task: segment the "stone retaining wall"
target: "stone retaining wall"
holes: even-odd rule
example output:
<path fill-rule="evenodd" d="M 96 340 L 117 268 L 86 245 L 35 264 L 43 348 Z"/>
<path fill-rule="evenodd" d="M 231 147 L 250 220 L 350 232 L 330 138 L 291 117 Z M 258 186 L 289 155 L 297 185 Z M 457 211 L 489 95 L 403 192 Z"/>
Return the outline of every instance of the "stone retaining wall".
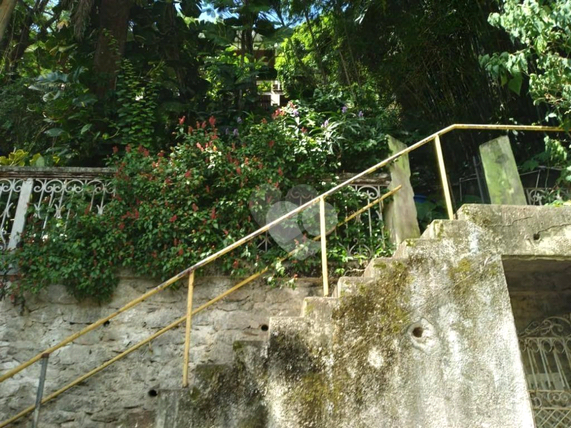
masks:
<path fill-rule="evenodd" d="M 41 416 L 41 427 L 142 427 L 153 426 L 157 391 L 162 389 L 179 388 L 181 382 L 184 329 L 181 325 L 69 391 L 44 407 Z M 7 371 L 97 320 L 111 313 L 156 285 L 154 281 L 125 277 L 121 282 L 112 301 L 104 305 L 77 302 L 60 286 L 53 286 L 37 295 L 27 298 L 23 311 L 6 300 L 0 302 L 0 373 Z M 294 316 L 299 314 L 303 298 L 321 293 L 321 282 L 317 279 L 300 279 L 295 290 L 271 288 L 261 283 L 248 285 L 196 316 L 192 323 L 191 364 L 222 364 L 230 362 L 233 356 L 232 345 L 235 340 L 265 340 L 269 316 Z M 186 289 L 163 291 L 136 307 L 52 354 L 48 365 L 45 396 L 184 315 L 186 306 Z M 0 384 L 0 422 L 34 403 L 40 368 L 37 363 L 12 378 Z M 236 281 L 226 277 L 205 277 L 197 279 L 194 298 L 194 307 L 201 305 L 232 286 Z M 25 426 L 26 422 L 13 426 Z"/>

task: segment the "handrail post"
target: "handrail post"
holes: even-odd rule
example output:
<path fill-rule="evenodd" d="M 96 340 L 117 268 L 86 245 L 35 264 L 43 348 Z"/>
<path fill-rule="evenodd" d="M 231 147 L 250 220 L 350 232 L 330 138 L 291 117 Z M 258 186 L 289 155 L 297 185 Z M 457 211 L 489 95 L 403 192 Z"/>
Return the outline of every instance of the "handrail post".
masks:
<path fill-rule="evenodd" d="M 33 428 L 37 428 L 38 426 L 41 404 L 42 404 L 43 392 L 44 388 L 48 362 L 50 354 L 46 353 L 42 355 L 40 376 L 37 393 L 32 425 Z"/>
<path fill-rule="evenodd" d="M 188 284 L 187 311 L 186 320 L 185 343 L 184 351 L 183 380 L 182 384 L 185 389 L 188 385 L 189 357 L 190 349 L 190 340 L 192 321 L 192 303 L 193 299 L 194 279 L 194 271 L 191 271 L 189 275 Z"/>
<path fill-rule="evenodd" d="M 325 298 L 329 295 L 328 272 L 327 260 L 327 256 L 326 235 L 327 235 L 325 219 L 325 199 L 322 195 L 319 202 L 320 214 L 320 226 L 321 242 L 322 264 L 323 290 Z"/>
<path fill-rule="evenodd" d="M 454 213 L 448 180 L 442 151 L 440 139 L 439 135 L 436 135 L 434 139 L 435 147 L 438 161 L 439 169 L 446 205 L 448 216 L 450 220 L 454 220 Z"/>

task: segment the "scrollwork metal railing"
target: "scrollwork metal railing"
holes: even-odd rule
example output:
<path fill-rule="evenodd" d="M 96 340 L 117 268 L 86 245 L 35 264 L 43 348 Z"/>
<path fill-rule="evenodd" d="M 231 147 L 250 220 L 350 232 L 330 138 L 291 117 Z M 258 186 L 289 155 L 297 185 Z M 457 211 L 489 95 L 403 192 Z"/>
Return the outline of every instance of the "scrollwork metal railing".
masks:
<path fill-rule="evenodd" d="M 383 230 L 383 202 L 374 205 L 355 218 L 355 224 L 360 226 L 356 234 L 354 230 L 342 239 L 347 255 L 351 257 L 372 258 L 385 244 Z M 374 174 L 370 177 L 364 177 L 354 182 L 350 186 L 360 197 L 364 204 L 368 204 L 382 196 L 385 192 L 390 183 L 390 175 L 386 173 Z M 292 203 L 296 206 L 300 206 L 316 197 L 318 193 L 310 186 L 303 185 L 293 187 L 286 196 L 287 201 Z M 266 252 L 276 244 L 268 232 L 258 237 L 257 248 Z M 351 178 L 356 174 L 344 173 L 339 176 L 339 180 L 344 181 Z M 380 234 L 380 241 L 375 246 L 374 241 L 378 239 Z"/>
<path fill-rule="evenodd" d="M 11 179 L 0 179 L 0 205 L 2 212 L 0 219 L 0 250 L 6 249 L 10 241 L 11 234 L 15 227 L 14 224 L 19 198 L 22 192 L 22 187 L 24 180 L 19 178 L 15 178 Z M 12 244 L 12 249 L 16 244 Z"/>
<path fill-rule="evenodd" d="M 106 168 L 47 168 L 25 167 L 1 167 L 0 172 L 0 250 L 12 249 L 17 247 L 26 222 L 29 207 L 33 207 L 33 215 L 37 218 L 43 220 L 43 229 L 51 218 L 61 219 L 65 226 L 72 212 L 69 208 L 70 204 L 74 199 L 81 198 L 89 202 L 89 210 L 101 214 L 107 204 L 115 193 L 111 183 L 111 177 L 113 170 Z"/>
<path fill-rule="evenodd" d="M 111 181 L 112 169 L 106 168 L 46 168 L 24 167 L 0 167 L 0 251 L 15 248 L 18 244 L 25 226 L 28 209 L 32 207 L 35 218 L 43 220 L 41 229 L 45 229 L 51 218 L 61 219 L 64 226 L 72 213 L 70 206 L 74 199 L 81 198 L 89 203 L 89 210 L 101 215 L 106 205 L 114 195 L 114 189 Z M 354 190 L 362 194 L 364 200 L 368 203 L 382 195 L 390 180 L 388 174 L 378 174 L 371 178 L 355 182 L 352 186 Z M 364 213 L 368 226 L 369 238 L 373 238 L 373 221 L 382 221 L 382 204 Z M 298 207 L 316 196 L 309 192 L 305 194 L 299 192 L 293 195 Z M 272 246 L 272 239 L 267 233 L 259 238 L 258 249 L 267 250 Z M 350 174 L 341 178 L 350 178 Z"/>

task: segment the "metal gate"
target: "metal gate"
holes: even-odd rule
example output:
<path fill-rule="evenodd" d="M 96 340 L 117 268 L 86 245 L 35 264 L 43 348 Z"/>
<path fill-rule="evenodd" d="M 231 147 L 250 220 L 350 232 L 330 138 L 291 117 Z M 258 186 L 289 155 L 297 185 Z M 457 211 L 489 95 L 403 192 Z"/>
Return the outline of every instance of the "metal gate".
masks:
<path fill-rule="evenodd" d="M 519 342 L 536 424 L 537 428 L 571 427 L 571 314 L 560 316 L 551 317 L 539 322 L 533 322 L 525 330 L 519 334 Z"/>

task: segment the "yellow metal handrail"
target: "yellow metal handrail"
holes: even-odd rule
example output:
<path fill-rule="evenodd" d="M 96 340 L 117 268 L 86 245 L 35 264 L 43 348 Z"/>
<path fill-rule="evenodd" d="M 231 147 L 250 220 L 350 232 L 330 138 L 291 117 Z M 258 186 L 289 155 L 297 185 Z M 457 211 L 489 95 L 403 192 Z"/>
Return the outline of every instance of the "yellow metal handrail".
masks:
<path fill-rule="evenodd" d="M 439 131 L 398 152 L 318 196 L 243 238 L 193 265 L 125 305 L 115 312 L 99 320 L 42 352 L 31 359 L 0 376 L 0 383 L 12 377 L 29 366 L 105 323 L 113 318 L 130 309 L 188 275 L 189 277 L 187 311 L 185 315 L 146 339 L 134 345 L 115 357 L 40 400 L 42 405 L 126 356 L 168 331 L 186 321 L 184 366 L 183 371 L 183 386 L 188 386 L 188 357 L 190 346 L 190 331 L 192 316 L 203 310 L 266 273 L 271 268 L 267 267 L 243 280 L 230 289 L 197 308 L 192 310 L 192 295 L 194 287 L 194 273 L 200 268 L 205 266 L 269 230 L 283 221 L 318 203 L 320 204 L 320 235 L 313 240 L 321 239 L 324 295 L 329 295 L 326 250 L 326 236 L 330 231 L 325 230 L 324 202 L 326 198 L 363 177 L 391 163 L 400 157 L 434 141 L 447 210 L 449 218 L 453 219 L 453 209 L 440 141 L 440 137 L 454 130 L 523 131 L 546 132 L 567 132 L 562 128 L 545 126 L 521 125 L 454 124 Z M 337 225 L 342 225 L 399 190 L 399 186 L 361 209 Z M 31 406 L 0 424 L 0 428 L 4 427 L 33 411 L 36 406 Z M 297 251 L 294 250 L 278 261 L 284 261 Z"/>
<path fill-rule="evenodd" d="M 190 272 L 187 308 L 188 313 L 145 339 L 141 341 L 104 363 L 42 399 L 41 405 L 55 398 L 74 386 L 82 382 L 155 339 L 186 321 L 187 325 L 185 333 L 185 350 L 183 370 L 183 387 L 188 386 L 188 361 L 190 345 L 190 321 L 193 316 L 263 275 L 271 268 L 267 267 L 241 281 L 233 287 L 192 311 L 192 299 L 194 276 L 194 271 Z M 401 189 L 402 185 L 399 185 L 346 218 L 326 233 L 331 233 L 335 228 L 345 224 L 370 208 L 391 196 Z M 111 318 L 128 309 L 126 305 L 120 310 L 75 334 L 49 349 L 59 349 L 64 342 L 68 343 L 78 337 L 90 331 L 89 327 Z M 35 406 L 30 406 L 11 418 L 1 423 L 0 428 L 4 427 L 35 410 Z M 132 307 L 141 302 L 153 291 L 157 292 L 165 288 L 159 288 L 162 284 L 149 292 L 131 302 Z M 296 253 L 297 250 L 293 250 L 277 261 L 283 262 Z M 33 363 L 34 358 L 12 370 L 23 369 Z M 40 354 L 40 359 L 48 355 L 48 350 Z M 314 242 L 321 239 L 321 234 L 313 238 Z M 11 372 L 5 374 L 0 381 L 5 380 Z"/>

